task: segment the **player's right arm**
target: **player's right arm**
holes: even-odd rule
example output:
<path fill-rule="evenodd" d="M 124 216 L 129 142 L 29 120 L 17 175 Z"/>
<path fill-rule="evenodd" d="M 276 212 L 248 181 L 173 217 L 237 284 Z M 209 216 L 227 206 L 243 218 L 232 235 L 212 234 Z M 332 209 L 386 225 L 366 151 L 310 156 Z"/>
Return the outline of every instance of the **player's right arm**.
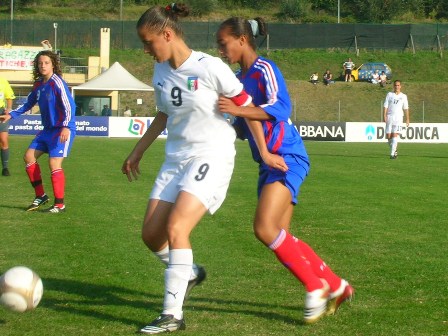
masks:
<path fill-rule="evenodd" d="M 151 124 L 141 139 L 137 143 L 132 151 L 129 155 L 125 160 L 123 164 L 121 169 L 123 174 L 127 175 L 127 177 L 130 182 L 134 179 L 136 180 L 140 174 L 139 163 L 145 152 L 158 136 L 163 132 L 166 127 L 167 121 L 167 116 L 164 112 L 159 112 L 156 116 Z"/>
<path fill-rule="evenodd" d="M 9 115 L 11 119 L 13 119 L 30 110 L 37 102 L 37 96 L 36 83 L 32 90 L 29 94 L 25 103 L 17 108 L 17 109 L 10 111 Z"/>

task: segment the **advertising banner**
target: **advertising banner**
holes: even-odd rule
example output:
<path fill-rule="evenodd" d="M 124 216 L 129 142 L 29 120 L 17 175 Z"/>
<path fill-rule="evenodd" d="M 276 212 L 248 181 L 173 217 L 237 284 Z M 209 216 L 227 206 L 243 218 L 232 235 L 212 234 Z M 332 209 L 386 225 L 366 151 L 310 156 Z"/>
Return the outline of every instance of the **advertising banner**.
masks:
<path fill-rule="evenodd" d="M 154 117 L 109 117 L 109 137 L 134 137 L 138 138 L 143 136 L 143 135 L 154 119 Z M 167 134 L 167 130 L 165 129 L 158 138 L 166 138 Z"/>
<path fill-rule="evenodd" d="M 442 123 L 411 123 L 408 128 L 404 123 L 403 125 L 403 129 L 400 135 L 400 142 L 427 143 L 448 143 L 448 124 Z M 387 141 L 385 133 L 385 123 L 350 122 L 346 122 L 346 133 L 345 142 L 385 142 Z"/>
<path fill-rule="evenodd" d="M 345 123 L 327 122 L 301 122 L 295 124 L 303 140 L 328 141 L 345 141 Z"/>
<path fill-rule="evenodd" d="M 15 47 L 8 48 L 0 48 L 0 69 L 11 70 L 33 70 L 33 63 L 34 59 L 38 52 L 42 50 L 42 48 L 37 48 Z"/>
<path fill-rule="evenodd" d="M 108 117 L 91 117 L 87 116 L 83 117 L 76 117 L 76 128 L 78 136 L 108 136 L 109 128 Z M 35 135 L 43 128 L 40 115 L 23 115 L 9 121 L 9 134 L 28 135 Z"/>

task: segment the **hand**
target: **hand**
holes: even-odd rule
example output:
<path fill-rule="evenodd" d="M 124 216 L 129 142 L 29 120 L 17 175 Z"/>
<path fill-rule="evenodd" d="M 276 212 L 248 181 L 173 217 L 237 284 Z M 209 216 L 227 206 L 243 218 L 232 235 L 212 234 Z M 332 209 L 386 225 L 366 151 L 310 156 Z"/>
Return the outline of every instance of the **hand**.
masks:
<path fill-rule="evenodd" d="M 9 111 L 7 114 L 1 115 L 0 116 L 0 123 L 4 123 L 11 119 L 11 116 L 9 115 Z"/>
<path fill-rule="evenodd" d="M 123 164 L 121 170 L 123 174 L 127 175 L 128 180 L 131 182 L 138 179 L 138 175 L 140 175 L 139 163 L 142 157 L 141 155 L 138 155 L 133 151 L 126 159 Z"/>
<path fill-rule="evenodd" d="M 63 127 L 60 134 L 60 141 L 61 143 L 65 143 L 68 139 L 70 135 L 70 130 L 68 128 L 64 127 Z"/>
<path fill-rule="evenodd" d="M 226 113 L 230 114 L 234 116 L 239 116 L 237 115 L 238 111 L 238 106 L 236 106 L 232 100 L 223 96 L 221 96 L 218 101 L 218 103 L 219 111 L 222 113 Z"/>
<path fill-rule="evenodd" d="M 289 169 L 285 162 L 282 156 L 275 154 L 269 153 L 269 152 L 262 155 L 262 158 L 266 165 L 267 165 L 272 168 L 277 169 L 283 172 L 285 172 Z"/>

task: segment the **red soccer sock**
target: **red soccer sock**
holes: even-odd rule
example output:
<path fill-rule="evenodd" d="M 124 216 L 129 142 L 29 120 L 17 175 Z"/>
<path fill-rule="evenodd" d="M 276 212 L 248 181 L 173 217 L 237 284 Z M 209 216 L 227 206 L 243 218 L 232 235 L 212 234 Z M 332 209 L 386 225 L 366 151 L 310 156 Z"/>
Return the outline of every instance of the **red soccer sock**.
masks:
<path fill-rule="evenodd" d="M 318 276 L 316 276 L 311 267 L 309 262 L 304 255 L 296 241 L 297 239 L 283 229 L 273 243 L 269 246 L 276 255 L 279 261 L 299 280 L 305 285 L 307 291 L 310 292 L 323 287 L 322 282 Z"/>
<path fill-rule="evenodd" d="M 64 172 L 62 168 L 54 170 L 51 173 L 51 178 L 53 189 L 55 201 L 54 200 L 54 205 L 60 207 L 58 208 L 63 208 L 64 206 L 64 201 L 65 181 L 65 177 Z"/>
<path fill-rule="evenodd" d="M 341 278 L 338 277 L 315 252 L 310 246 L 301 240 L 297 240 L 297 243 L 300 249 L 303 253 L 309 262 L 313 271 L 318 277 L 326 280 L 330 287 L 331 292 L 335 291 L 340 287 L 341 283 Z"/>
<path fill-rule="evenodd" d="M 26 172 L 33 187 L 34 188 L 36 197 L 40 197 L 44 195 L 45 193 L 44 188 L 42 182 L 40 166 L 36 160 L 35 162 L 27 164 L 26 167 Z"/>

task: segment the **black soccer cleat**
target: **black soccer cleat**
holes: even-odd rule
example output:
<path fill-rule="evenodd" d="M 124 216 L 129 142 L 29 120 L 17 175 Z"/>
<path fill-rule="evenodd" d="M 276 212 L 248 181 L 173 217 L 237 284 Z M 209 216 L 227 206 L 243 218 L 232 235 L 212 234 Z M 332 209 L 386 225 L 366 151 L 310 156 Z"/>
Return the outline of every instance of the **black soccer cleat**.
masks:
<path fill-rule="evenodd" d="M 8 168 L 3 168 L 2 171 L 2 176 L 10 176 L 10 173 Z"/>
<path fill-rule="evenodd" d="M 53 206 L 45 210 L 45 212 L 50 213 L 61 213 L 66 211 L 65 205 L 63 208 L 61 208 L 55 205 L 53 205 Z"/>
<path fill-rule="evenodd" d="M 49 198 L 45 193 L 44 195 L 35 198 L 31 205 L 25 210 L 28 211 L 34 211 L 38 209 L 43 205 L 48 202 Z"/>
<path fill-rule="evenodd" d="M 179 330 L 185 330 L 186 326 L 185 322 L 183 318 L 179 320 L 172 315 L 162 314 L 158 317 L 148 325 L 142 328 L 139 332 L 145 334 L 152 334 L 167 333 Z"/>
<path fill-rule="evenodd" d="M 186 301 L 189 296 L 192 289 L 196 286 L 200 284 L 205 280 L 206 276 L 206 272 L 204 267 L 197 265 L 197 271 L 198 269 L 197 277 L 189 281 L 188 284 L 185 295 L 184 302 Z"/>

